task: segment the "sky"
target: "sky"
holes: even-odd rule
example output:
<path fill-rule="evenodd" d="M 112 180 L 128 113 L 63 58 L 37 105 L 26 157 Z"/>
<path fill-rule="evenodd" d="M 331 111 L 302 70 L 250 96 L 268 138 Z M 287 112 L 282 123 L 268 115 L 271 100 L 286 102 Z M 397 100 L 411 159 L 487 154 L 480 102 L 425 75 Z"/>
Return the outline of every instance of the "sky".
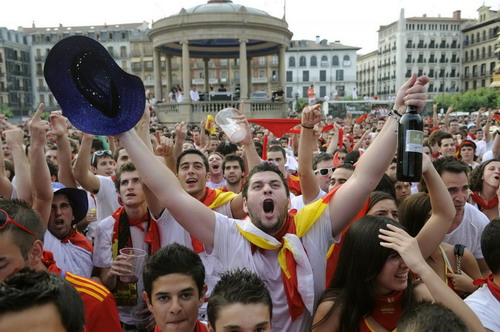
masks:
<path fill-rule="evenodd" d="M 426 13 L 428 17 L 451 17 L 454 10 L 461 10 L 462 18 L 477 19 L 477 9 L 484 4 L 494 10 L 500 10 L 500 0 L 469 0 L 465 1 L 447 0 L 349 0 L 345 1 L 327 0 L 288 0 L 285 5 L 285 0 L 232 0 L 235 3 L 263 10 L 273 16 L 282 18 L 285 12 L 290 31 L 294 34 L 292 39 L 306 39 L 313 40 L 319 35 L 321 39 L 326 39 L 332 42 L 338 40 L 345 45 L 360 47 L 358 54 L 365 54 L 377 49 L 377 31 L 381 25 L 387 25 L 399 19 L 401 7 L 405 9 L 405 17 L 421 16 Z M 33 20 L 37 27 L 53 27 L 61 25 L 68 26 L 131 23 L 146 21 L 150 22 L 179 13 L 182 7 L 187 8 L 208 2 L 205 0 L 142 0 L 138 1 L 120 0 L 87 0 L 83 1 L 67 0 L 46 0 L 42 1 L 28 0 L 2 0 L 0 12 L 0 26 L 16 30 L 18 26 L 31 27 Z"/>

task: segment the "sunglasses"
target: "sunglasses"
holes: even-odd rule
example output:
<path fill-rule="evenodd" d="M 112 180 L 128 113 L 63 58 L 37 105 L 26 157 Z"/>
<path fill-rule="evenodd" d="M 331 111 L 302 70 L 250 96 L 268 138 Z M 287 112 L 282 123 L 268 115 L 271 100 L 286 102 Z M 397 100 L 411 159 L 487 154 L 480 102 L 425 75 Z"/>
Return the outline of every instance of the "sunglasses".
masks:
<path fill-rule="evenodd" d="M 325 176 L 329 174 L 329 173 L 334 171 L 335 169 L 335 167 L 330 167 L 332 168 L 323 168 L 315 170 L 314 169 L 314 174 L 320 173 L 320 175 Z"/>
<path fill-rule="evenodd" d="M 107 155 L 108 156 L 112 156 L 112 152 L 109 150 L 97 150 L 99 151 L 95 151 L 92 156 L 91 165 L 94 165 L 95 167 L 96 158 L 99 157 Z"/>
<path fill-rule="evenodd" d="M 32 236 L 36 237 L 34 233 L 30 230 L 14 220 L 10 218 L 6 211 L 2 210 L 0 210 L 0 230 L 4 229 L 9 223 L 14 225 L 20 228 L 26 232 L 32 235 Z"/>

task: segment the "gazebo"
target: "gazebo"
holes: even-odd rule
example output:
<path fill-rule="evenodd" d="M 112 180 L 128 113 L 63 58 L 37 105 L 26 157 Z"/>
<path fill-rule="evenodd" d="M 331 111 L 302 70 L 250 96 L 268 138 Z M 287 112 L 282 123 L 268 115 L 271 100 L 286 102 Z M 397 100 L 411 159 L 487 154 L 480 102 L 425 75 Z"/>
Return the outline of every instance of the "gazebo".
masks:
<path fill-rule="evenodd" d="M 249 100 L 249 87 L 251 87 L 251 74 L 249 65 L 251 58 L 269 55 L 278 55 L 277 80 L 281 86 L 285 87 L 285 50 L 292 36 L 285 20 L 274 17 L 261 10 L 236 4 L 229 0 L 212 0 L 207 3 L 187 9 L 181 9 L 180 13 L 155 21 L 148 36 L 152 42 L 154 50 L 153 61 L 155 86 L 154 90 L 157 101 L 161 95 L 162 75 L 166 76 L 168 89 L 172 88 L 172 57 L 181 57 L 182 79 L 185 100 L 181 103 L 163 103 L 157 105 L 158 115 L 161 122 L 172 123 L 180 121 L 198 122 L 209 114 L 231 105 L 236 107 L 240 101 L 215 101 L 191 102 L 188 92 L 191 86 L 190 58 L 202 58 L 204 63 L 204 83 L 205 91 L 209 91 L 209 73 L 208 63 L 210 59 L 237 59 L 239 67 L 239 79 L 240 99 L 244 102 L 246 111 L 249 116 L 272 118 L 284 117 L 288 107 L 284 102 L 256 101 Z M 160 60 L 162 55 L 166 58 L 166 73 L 161 72 Z"/>

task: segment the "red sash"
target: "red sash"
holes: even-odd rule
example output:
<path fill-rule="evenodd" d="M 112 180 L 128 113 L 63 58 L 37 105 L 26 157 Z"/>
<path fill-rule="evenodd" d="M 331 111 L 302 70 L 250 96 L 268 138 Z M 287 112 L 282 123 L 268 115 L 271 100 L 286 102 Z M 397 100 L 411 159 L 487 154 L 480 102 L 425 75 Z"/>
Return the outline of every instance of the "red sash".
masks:
<path fill-rule="evenodd" d="M 376 298 L 376 306 L 371 316 L 371 317 L 387 330 L 392 331 L 396 329 L 399 319 L 402 314 L 403 310 L 402 305 L 402 300 L 403 290 L 395 293 L 388 296 L 384 296 Z M 373 331 L 368 325 L 365 319 L 360 322 L 360 332 L 369 332 Z"/>
<path fill-rule="evenodd" d="M 78 232 L 75 228 L 72 228 L 68 234 L 62 239 L 61 240 L 62 243 L 66 243 L 69 242 L 88 251 L 92 253 L 93 251 L 93 247 L 89 240 L 82 234 Z"/>
<path fill-rule="evenodd" d="M 500 287 L 494 283 L 494 277 L 492 273 L 490 273 L 486 278 L 482 278 L 474 280 L 473 284 L 477 286 L 481 285 L 486 284 L 493 296 L 499 301 L 500 301 Z"/>
<path fill-rule="evenodd" d="M 61 275 L 62 271 L 57 265 L 52 252 L 45 250 L 43 252 L 42 262 L 45 266 L 49 272 L 54 273 Z"/>
<path fill-rule="evenodd" d="M 492 199 L 486 203 L 483 198 L 479 195 L 479 192 L 473 192 L 473 196 L 472 197 L 473 199 L 477 204 L 479 208 L 479 210 L 490 209 L 496 206 L 498 206 L 499 203 L 498 196 L 496 196 Z"/>

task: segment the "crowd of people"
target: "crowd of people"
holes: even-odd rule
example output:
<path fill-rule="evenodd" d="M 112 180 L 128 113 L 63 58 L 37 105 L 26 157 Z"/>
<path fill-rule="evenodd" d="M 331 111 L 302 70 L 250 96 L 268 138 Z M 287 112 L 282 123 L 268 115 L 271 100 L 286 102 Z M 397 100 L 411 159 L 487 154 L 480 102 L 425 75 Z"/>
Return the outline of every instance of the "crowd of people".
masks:
<path fill-rule="evenodd" d="M 27 124 L 11 124 L 3 117 L 0 192 L 0 330 L 31 330 L 42 324 L 55 330 L 78 331 L 300 331 L 500 331 L 500 227 L 499 210 L 500 180 L 500 137 L 493 110 L 479 109 L 476 116 L 455 117 L 453 106 L 440 118 L 435 104 L 433 116 L 424 117 L 423 178 L 419 184 L 396 180 L 397 123 L 409 104 L 424 110 L 428 78 L 414 75 L 401 87 L 390 112 L 375 111 L 358 118 L 323 118 L 320 105 L 314 104 L 314 94 L 300 113 L 300 125 L 281 136 L 272 126 L 252 124 L 240 109 L 234 119 L 246 134 L 241 143 L 230 142 L 224 132 L 208 123 L 192 124 L 181 122 L 170 128 L 153 121 L 154 109 L 148 104 L 135 128 L 113 136 L 96 136 L 75 129 L 61 111 L 52 112 L 45 121 L 43 103 Z M 141 251 L 141 257 L 124 254 L 130 247 Z"/>

